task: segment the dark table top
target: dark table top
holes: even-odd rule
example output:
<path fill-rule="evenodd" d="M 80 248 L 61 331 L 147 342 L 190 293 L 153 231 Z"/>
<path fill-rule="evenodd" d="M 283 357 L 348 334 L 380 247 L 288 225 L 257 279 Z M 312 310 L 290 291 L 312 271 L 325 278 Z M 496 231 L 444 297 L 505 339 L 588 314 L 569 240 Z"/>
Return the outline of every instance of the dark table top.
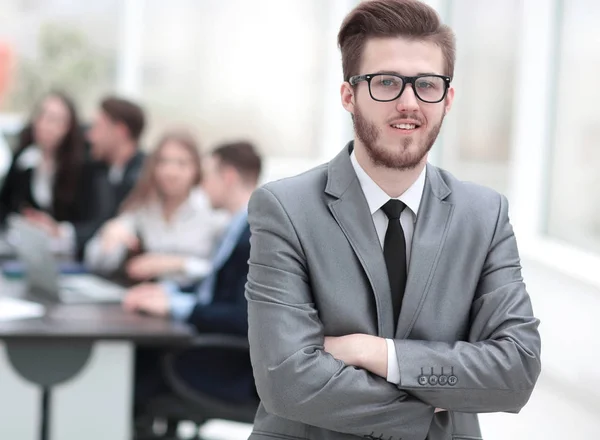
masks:
<path fill-rule="evenodd" d="M 193 335 L 193 328 L 183 323 L 178 323 L 167 319 L 148 316 L 124 311 L 119 304 L 62 304 L 45 301 L 39 297 L 28 294 L 22 281 L 6 280 L 0 274 L 0 296 L 24 299 L 43 304 L 46 308 L 45 316 L 38 318 L 25 319 L 6 321 L 0 321 L 0 339 L 8 341 L 17 339 L 38 340 L 58 339 L 81 340 L 128 340 L 141 345 L 169 345 L 184 344 L 190 340 Z"/>

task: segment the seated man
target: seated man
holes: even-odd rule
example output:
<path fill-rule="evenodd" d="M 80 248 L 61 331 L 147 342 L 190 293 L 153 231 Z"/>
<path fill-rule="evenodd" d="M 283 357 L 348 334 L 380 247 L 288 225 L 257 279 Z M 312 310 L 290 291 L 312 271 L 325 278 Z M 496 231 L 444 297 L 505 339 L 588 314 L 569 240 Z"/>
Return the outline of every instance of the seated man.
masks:
<path fill-rule="evenodd" d="M 102 100 L 88 136 L 91 145 L 90 160 L 84 164 L 77 203 L 81 212 L 82 220 L 70 223 L 61 228 L 56 220 L 45 212 L 35 209 L 27 210 L 26 215 L 29 220 L 48 232 L 63 249 L 71 249 L 75 254 L 76 259 L 82 259 L 85 245 L 102 224 L 116 215 L 120 206 L 138 180 L 145 157 L 138 145 L 145 126 L 145 115 L 143 109 L 135 103 L 125 99 L 109 96 Z"/>
<path fill-rule="evenodd" d="M 214 257 L 212 271 L 204 280 L 194 294 L 185 293 L 168 284 L 142 284 L 131 289 L 124 300 L 123 305 L 127 310 L 142 312 L 188 322 L 195 326 L 199 333 L 218 333 L 247 335 L 247 307 L 245 293 L 250 247 L 250 232 L 247 220 L 247 203 L 257 183 L 261 167 L 261 160 L 250 143 L 241 142 L 222 146 L 216 149 L 204 163 L 205 170 L 203 183 L 206 193 L 215 209 L 226 209 L 233 217 L 223 237 Z M 257 398 L 248 354 L 238 356 L 225 350 L 216 354 L 214 349 L 194 349 L 186 352 L 178 357 L 176 368 L 181 380 L 200 392 L 225 401 L 241 403 Z M 158 350 L 139 350 L 136 362 L 136 406 L 168 389 L 163 378 L 159 361 L 161 354 Z"/>

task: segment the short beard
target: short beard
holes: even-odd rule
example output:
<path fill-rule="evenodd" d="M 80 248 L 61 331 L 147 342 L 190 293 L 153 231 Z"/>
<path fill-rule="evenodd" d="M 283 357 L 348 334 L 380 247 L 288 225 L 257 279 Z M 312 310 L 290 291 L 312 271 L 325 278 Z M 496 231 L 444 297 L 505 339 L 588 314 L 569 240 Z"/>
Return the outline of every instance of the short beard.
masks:
<path fill-rule="evenodd" d="M 389 151 L 377 143 L 380 133 L 379 129 L 362 115 L 359 108 L 355 106 L 355 112 L 352 119 L 356 136 L 364 146 L 368 155 L 375 166 L 398 170 L 408 170 L 413 169 L 421 163 L 424 157 L 428 154 L 437 138 L 443 122 L 444 116 L 443 114 L 438 124 L 433 126 L 429 131 L 423 143 L 416 152 L 409 152 L 408 150 L 413 140 L 409 138 L 405 139 L 402 143 L 402 147 L 399 152 L 393 151 Z"/>

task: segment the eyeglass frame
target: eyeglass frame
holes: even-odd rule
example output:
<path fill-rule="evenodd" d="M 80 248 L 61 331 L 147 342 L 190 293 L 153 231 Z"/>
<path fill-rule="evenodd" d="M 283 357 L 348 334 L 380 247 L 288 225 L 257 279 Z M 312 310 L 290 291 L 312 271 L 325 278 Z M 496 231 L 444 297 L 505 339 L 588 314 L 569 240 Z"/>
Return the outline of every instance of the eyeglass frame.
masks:
<path fill-rule="evenodd" d="M 350 85 L 354 86 L 363 81 L 367 82 L 370 96 L 374 101 L 381 102 L 389 102 L 397 100 L 403 93 L 407 84 L 411 84 L 415 95 L 420 101 L 432 104 L 442 102 L 446 97 L 451 84 L 451 77 L 445 75 L 433 74 L 422 74 L 414 76 L 405 76 L 395 73 L 387 73 L 381 72 L 379 73 L 351 76 L 348 81 Z M 371 81 L 374 77 L 383 75 L 396 77 L 402 80 L 403 84 L 397 96 L 392 99 L 382 100 L 374 98 L 371 89 Z M 444 79 L 445 89 L 443 95 L 438 101 L 426 101 L 421 98 L 416 90 L 415 85 L 416 80 L 425 77 L 436 77 Z"/>

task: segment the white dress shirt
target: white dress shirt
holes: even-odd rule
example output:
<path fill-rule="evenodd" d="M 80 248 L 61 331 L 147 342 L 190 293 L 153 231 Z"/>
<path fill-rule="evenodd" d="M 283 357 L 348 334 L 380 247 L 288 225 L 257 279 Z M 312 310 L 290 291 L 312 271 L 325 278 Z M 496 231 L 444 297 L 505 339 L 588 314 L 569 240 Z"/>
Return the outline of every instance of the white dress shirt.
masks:
<path fill-rule="evenodd" d="M 169 221 L 165 220 L 163 211 L 159 202 L 151 202 L 145 206 L 122 214 L 117 218 L 125 228 L 142 239 L 146 252 L 186 256 L 185 266 L 182 273 L 170 274 L 161 278 L 185 284 L 203 278 L 212 270 L 211 257 L 221 236 L 229 223 L 230 216 L 224 212 L 213 210 L 206 195 L 201 191 L 194 191 L 183 205 L 179 207 L 173 216 Z M 127 255 L 127 249 L 123 245 L 109 253 L 102 249 L 101 238 L 103 230 L 101 228 L 86 246 L 84 258 L 87 268 L 102 274 L 109 274 L 121 267 Z"/>
<path fill-rule="evenodd" d="M 23 170 L 32 169 L 31 193 L 35 201 L 41 208 L 49 210 L 52 206 L 53 200 L 53 196 L 52 192 L 55 174 L 54 169 L 45 165 L 43 161 L 41 150 L 36 145 L 31 145 L 23 151 L 17 160 L 17 168 Z"/>
<path fill-rule="evenodd" d="M 351 162 L 355 171 L 361 187 L 367 201 L 373 221 L 382 249 L 388 224 L 388 217 L 380 208 L 392 198 L 375 183 L 358 162 L 354 150 L 351 154 Z M 403 202 L 406 206 L 401 215 L 400 222 L 404 233 L 406 246 L 407 274 L 410 265 L 411 247 L 415 224 L 422 197 L 426 175 L 426 166 L 416 180 L 398 199 Z M 386 339 L 388 351 L 388 358 L 387 381 L 393 383 L 400 384 L 400 372 L 394 342 L 390 339 Z"/>
<path fill-rule="evenodd" d="M 122 182 L 125 171 L 125 166 L 121 165 L 113 165 L 109 168 L 108 175 L 108 181 L 113 185 L 118 185 Z"/>

